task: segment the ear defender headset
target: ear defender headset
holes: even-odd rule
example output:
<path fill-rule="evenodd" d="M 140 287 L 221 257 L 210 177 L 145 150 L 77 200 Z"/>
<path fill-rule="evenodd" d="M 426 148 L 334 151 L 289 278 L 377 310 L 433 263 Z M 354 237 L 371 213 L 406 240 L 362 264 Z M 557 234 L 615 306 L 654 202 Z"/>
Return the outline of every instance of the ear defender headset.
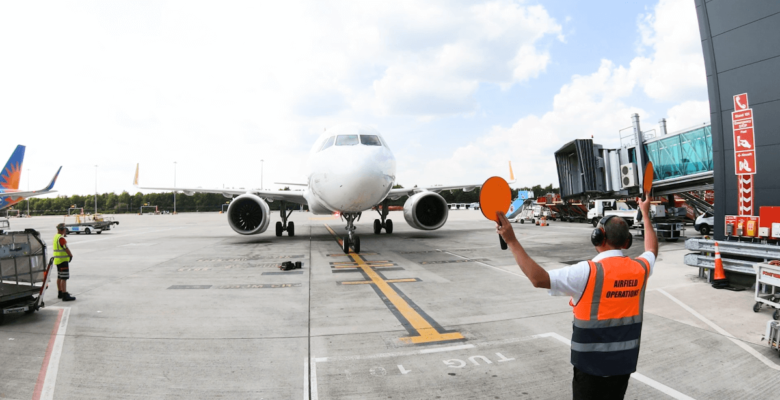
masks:
<path fill-rule="evenodd" d="M 615 215 L 610 215 L 602 218 L 599 222 L 596 228 L 592 231 L 591 236 L 591 243 L 595 246 L 601 246 L 606 242 L 607 238 L 606 233 L 604 227 L 611 218 L 616 217 L 620 218 Z M 628 249 L 632 246 L 633 237 L 630 231 L 626 242 L 623 247 L 623 249 Z"/>

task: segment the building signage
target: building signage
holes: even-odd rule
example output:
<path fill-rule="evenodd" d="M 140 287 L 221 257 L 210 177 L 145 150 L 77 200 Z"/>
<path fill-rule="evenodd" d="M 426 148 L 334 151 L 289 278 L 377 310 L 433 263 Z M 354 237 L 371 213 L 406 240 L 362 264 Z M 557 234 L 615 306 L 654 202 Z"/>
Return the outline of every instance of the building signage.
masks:
<path fill-rule="evenodd" d="M 747 93 L 737 95 L 733 96 L 734 110 L 732 114 L 733 136 L 735 170 L 738 180 L 738 210 L 740 216 L 752 216 L 754 207 L 753 176 L 756 172 L 755 138 L 753 116 L 752 110 L 749 106 Z"/>

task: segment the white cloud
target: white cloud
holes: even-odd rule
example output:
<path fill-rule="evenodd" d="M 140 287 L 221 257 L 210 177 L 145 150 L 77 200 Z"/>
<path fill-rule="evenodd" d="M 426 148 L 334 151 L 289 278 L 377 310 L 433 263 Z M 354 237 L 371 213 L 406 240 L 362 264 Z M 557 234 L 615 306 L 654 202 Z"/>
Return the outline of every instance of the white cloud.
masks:
<path fill-rule="evenodd" d="M 506 160 L 512 160 L 519 186 L 558 184 L 557 173 L 553 153 L 572 139 L 594 137 L 594 142 L 609 147 L 618 147 L 620 143 L 619 130 L 631 126 L 631 114 L 639 113 L 643 131 L 652 129 L 656 122 L 647 118 L 667 116 L 669 129 L 673 131 L 709 121 L 705 73 L 695 9 L 692 3 L 672 0 L 661 0 L 652 13 L 640 17 L 638 24 L 643 46 L 636 57 L 626 66 L 615 65 L 611 60 L 602 60 L 597 71 L 587 75 L 575 75 L 553 98 L 551 110 L 541 115 L 528 115 L 521 118 L 510 127 L 495 126 L 474 141 L 458 149 L 452 157 L 428 161 L 420 170 L 405 169 L 398 174 L 402 180 L 417 176 L 416 181 L 435 183 L 476 181 L 480 177 L 506 173 Z M 641 98 L 642 92 L 663 109 L 655 113 L 630 104 L 646 104 L 647 100 Z M 658 115 L 665 110 L 667 102 L 672 103 L 665 115 Z M 649 47 L 653 52 L 648 56 L 643 55 Z"/>

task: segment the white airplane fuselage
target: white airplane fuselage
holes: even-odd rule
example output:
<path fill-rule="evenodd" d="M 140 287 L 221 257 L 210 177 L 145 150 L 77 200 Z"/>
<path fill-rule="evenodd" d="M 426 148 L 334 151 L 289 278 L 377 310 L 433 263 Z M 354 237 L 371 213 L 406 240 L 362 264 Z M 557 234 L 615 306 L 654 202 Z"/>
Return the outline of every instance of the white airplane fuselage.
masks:
<path fill-rule="evenodd" d="M 308 185 L 304 194 L 312 214 L 332 214 L 333 212 L 354 213 L 365 211 L 378 204 L 387 196 L 395 181 L 396 171 L 396 162 L 395 157 L 378 131 L 369 127 L 357 125 L 342 125 L 328 130 L 316 141 L 309 158 Z M 375 139 L 371 137 L 379 138 L 380 144 L 364 144 Z M 333 140 L 333 145 L 323 148 L 328 140 Z M 356 136 L 359 142 L 347 145 Z"/>

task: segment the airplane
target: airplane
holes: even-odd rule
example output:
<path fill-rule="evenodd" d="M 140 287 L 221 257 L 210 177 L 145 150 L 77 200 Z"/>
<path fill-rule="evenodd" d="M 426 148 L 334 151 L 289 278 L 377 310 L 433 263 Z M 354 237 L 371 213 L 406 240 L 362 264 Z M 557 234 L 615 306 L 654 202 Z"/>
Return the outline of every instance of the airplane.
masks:
<path fill-rule="evenodd" d="M 62 167 L 61 166 L 49 184 L 42 189 L 31 191 L 23 191 L 18 189 L 20 181 L 23 162 L 26 147 L 22 145 L 18 145 L 12 154 L 5 166 L 0 172 L 0 210 L 10 207 L 20 202 L 26 198 L 56 192 L 52 190 Z"/>
<path fill-rule="evenodd" d="M 227 211 L 228 223 L 235 232 L 244 235 L 260 234 L 268 228 L 270 210 L 267 202 L 280 201 L 281 220 L 275 224 L 276 236 L 281 236 L 286 231 L 289 236 L 294 236 L 294 223 L 288 219 L 293 210 L 287 210 L 287 203 L 306 205 L 314 215 L 331 215 L 337 212 L 346 223 L 347 237 L 343 239 L 342 251 L 348 253 L 351 245 L 356 254 L 360 252 L 360 238 L 354 233 L 356 229 L 354 223 L 361 218 L 362 212 L 376 208 L 380 218 L 374 220 L 373 230 L 375 234 L 380 234 L 383 228 L 387 234 L 393 233 L 393 222 L 388 217 L 388 201 L 408 196 L 403 208 L 404 219 L 414 229 L 433 230 L 441 228 L 448 219 L 448 206 L 446 200 L 438 193 L 444 190 L 457 190 L 472 191 L 482 184 L 402 188 L 394 189 L 396 174 L 396 160 L 384 137 L 373 127 L 355 124 L 347 124 L 328 129 L 316 141 L 310 152 L 307 183 L 275 183 L 284 185 L 305 187 L 302 191 L 243 190 L 223 189 L 139 187 L 139 164 L 136 168 L 134 184 L 138 189 L 176 191 L 189 195 L 196 193 L 219 193 L 228 198 L 239 195 L 231 201 Z M 514 177 L 510 164 L 510 178 L 513 183 Z"/>

